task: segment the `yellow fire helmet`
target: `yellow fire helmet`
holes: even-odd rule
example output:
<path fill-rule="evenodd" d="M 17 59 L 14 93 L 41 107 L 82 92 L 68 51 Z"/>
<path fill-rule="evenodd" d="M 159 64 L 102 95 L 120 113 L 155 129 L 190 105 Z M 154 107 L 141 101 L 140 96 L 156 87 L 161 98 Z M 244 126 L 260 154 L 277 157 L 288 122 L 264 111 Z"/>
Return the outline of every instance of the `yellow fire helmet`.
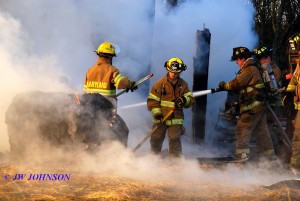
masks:
<path fill-rule="evenodd" d="M 101 55 L 101 54 L 108 55 L 116 56 L 116 49 L 115 45 L 111 44 L 113 43 L 107 42 L 102 43 L 100 46 L 99 46 L 97 50 L 95 50 L 96 54 Z"/>
<path fill-rule="evenodd" d="M 166 68 L 169 72 L 178 73 L 179 73 L 186 70 L 187 67 L 186 66 L 180 58 L 175 57 L 173 58 L 172 58 L 165 62 L 164 68 L 165 66 Z"/>

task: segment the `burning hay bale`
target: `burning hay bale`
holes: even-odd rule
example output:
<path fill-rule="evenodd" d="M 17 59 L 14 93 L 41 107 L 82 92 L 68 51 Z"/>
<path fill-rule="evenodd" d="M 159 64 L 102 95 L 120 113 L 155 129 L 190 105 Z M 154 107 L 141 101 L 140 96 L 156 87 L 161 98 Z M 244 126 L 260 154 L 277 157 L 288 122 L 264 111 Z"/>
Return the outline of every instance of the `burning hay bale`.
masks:
<path fill-rule="evenodd" d="M 37 91 L 34 92 L 22 93 L 15 96 L 6 113 L 5 121 L 8 129 L 9 141 L 12 154 L 17 155 L 22 155 L 33 150 L 39 150 L 39 148 L 44 148 L 48 145 L 52 147 L 63 147 L 71 149 L 77 144 L 90 146 L 99 145 L 104 141 L 111 140 L 117 140 L 127 147 L 128 131 L 128 127 L 120 116 L 116 114 L 112 103 L 107 99 L 99 94 L 83 94 L 79 95 L 62 93 L 48 93 Z"/>

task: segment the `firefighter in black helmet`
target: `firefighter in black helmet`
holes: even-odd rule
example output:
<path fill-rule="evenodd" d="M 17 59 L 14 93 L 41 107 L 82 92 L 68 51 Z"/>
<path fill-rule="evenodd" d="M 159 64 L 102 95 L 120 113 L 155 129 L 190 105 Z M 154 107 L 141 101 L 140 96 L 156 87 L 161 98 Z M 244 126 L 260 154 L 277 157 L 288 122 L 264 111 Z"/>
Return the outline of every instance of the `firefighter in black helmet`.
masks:
<path fill-rule="evenodd" d="M 269 97 L 268 101 L 270 106 L 278 118 L 280 117 L 282 110 L 283 112 L 281 101 L 281 93 L 277 93 L 278 89 L 282 88 L 281 87 L 281 71 L 279 67 L 272 61 L 271 57 L 273 50 L 263 46 L 264 47 L 260 47 L 253 50 L 254 57 L 265 72 L 268 76 L 268 81 L 269 82 L 265 83 L 268 90 L 269 96 Z M 275 122 L 272 116 L 272 114 L 268 113 L 267 118 L 268 126 L 270 134 L 272 138 L 273 143 L 276 155 L 283 155 L 279 153 L 281 152 L 280 151 L 286 152 L 286 150 L 283 150 L 281 147 L 282 144 L 278 136 L 280 135 L 279 132 L 277 122 Z"/>
<path fill-rule="evenodd" d="M 276 63 L 272 61 L 271 57 L 273 50 L 274 49 L 268 49 L 268 48 L 264 46 L 264 47 L 257 48 L 253 50 L 253 53 L 256 59 L 264 69 L 264 67 L 266 68 L 268 72 L 273 86 L 272 86 L 274 91 L 275 91 L 281 87 L 281 72 L 280 68 L 276 65 Z"/>
<path fill-rule="evenodd" d="M 272 141 L 268 129 L 266 116 L 267 108 L 264 102 L 264 98 L 266 95 L 263 89 L 264 85 L 259 69 L 255 65 L 252 54 L 247 47 L 235 47 L 230 61 L 235 61 L 240 68 L 240 69 L 235 78 L 228 82 L 221 81 L 219 84 L 219 88 L 223 90 L 236 92 L 240 93 L 240 117 L 237 122 L 236 131 L 236 145 L 235 154 L 238 159 L 248 158 L 250 153 L 250 148 L 249 146 L 251 135 L 255 135 L 258 146 L 260 151 L 260 155 L 270 157 L 274 155 L 274 151 Z"/>

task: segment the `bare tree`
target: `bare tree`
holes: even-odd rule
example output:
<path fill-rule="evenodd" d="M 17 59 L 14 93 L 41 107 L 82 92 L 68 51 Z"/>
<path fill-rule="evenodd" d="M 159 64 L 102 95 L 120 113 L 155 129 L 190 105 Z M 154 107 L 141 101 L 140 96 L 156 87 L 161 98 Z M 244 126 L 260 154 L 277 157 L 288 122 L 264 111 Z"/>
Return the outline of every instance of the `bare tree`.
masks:
<path fill-rule="evenodd" d="M 256 10 L 255 18 L 255 22 L 254 31 L 258 34 L 259 38 L 258 46 L 266 46 L 274 49 L 273 56 L 273 60 L 278 64 L 281 69 L 288 69 L 289 67 L 287 51 L 289 43 L 288 42 L 289 37 L 296 33 L 300 31 L 300 0 L 243 0 L 248 3 L 252 3 Z M 179 7 L 189 0 L 164 0 L 166 4 L 171 11 L 174 8 Z"/>
<path fill-rule="evenodd" d="M 266 46 L 270 48 L 274 48 L 273 59 L 282 69 L 288 68 L 288 57 L 287 53 L 288 45 L 288 38 L 295 33 L 300 31 L 300 11 L 299 0 L 251 0 L 256 10 L 255 23 L 255 30 L 259 36 L 259 42 L 258 46 Z"/>

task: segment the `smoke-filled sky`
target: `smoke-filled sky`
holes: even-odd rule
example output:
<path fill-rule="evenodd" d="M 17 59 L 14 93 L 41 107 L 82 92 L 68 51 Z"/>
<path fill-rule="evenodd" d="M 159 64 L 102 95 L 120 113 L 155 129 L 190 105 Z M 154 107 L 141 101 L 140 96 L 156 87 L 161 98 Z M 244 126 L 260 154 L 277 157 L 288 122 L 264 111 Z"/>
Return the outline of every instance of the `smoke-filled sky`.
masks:
<path fill-rule="evenodd" d="M 76 92 L 81 93 L 86 70 L 96 62 L 97 57 L 93 51 L 104 41 L 109 41 L 118 45 L 122 51 L 113 61 L 114 65 L 118 67 L 122 73 L 135 80 L 148 73 L 147 66 L 151 63 L 151 72 L 155 74 L 151 81 L 151 85 L 162 76 L 166 75 L 166 71 L 163 67 L 165 61 L 172 57 L 180 57 L 188 66 L 187 70 L 181 74 L 189 83 L 192 90 L 193 57 L 195 53 L 195 42 L 196 30 L 203 30 L 204 26 L 211 31 L 211 44 L 208 87 L 215 88 L 221 80 L 230 81 L 238 70 L 237 65 L 229 61 L 232 54 L 232 48 L 238 46 L 245 46 L 254 49 L 258 38 L 252 31 L 254 10 L 252 6 L 241 0 L 189 0 L 176 9 L 169 10 L 163 0 L 77 0 L 52 1 L 30 0 L 0 0 L 0 78 L 1 82 L 0 89 L 1 94 L 0 103 L 0 152 L 8 151 L 9 147 L 7 131 L 5 120 L 5 113 L 15 94 L 21 92 L 36 90 L 45 91 Z M 120 151 L 112 150 L 114 146 L 110 146 L 103 149 L 103 154 L 97 157 L 99 163 L 92 160 L 83 161 L 83 168 L 90 170 L 101 167 L 100 172 L 115 170 L 122 175 L 140 176 L 148 179 L 169 177 L 180 181 L 184 178 L 192 182 L 208 181 L 214 178 L 215 182 L 227 181 L 239 183 L 241 176 L 251 184 L 263 182 L 263 173 L 251 174 L 244 170 L 231 169 L 226 177 L 219 177 L 224 173 L 212 171 L 208 174 L 200 171 L 194 161 L 188 162 L 180 174 L 170 175 L 169 169 L 158 173 L 154 171 L 162 161 L 151 156 L 149 161 L 145 164 L 145 158 L 133 158 L 132 152 L 120 149 Z M 124 118 L 130 130 L 129 139 L 129 149 L 133 148 L 146 134 L 151 128 L 151 114 L 146 109 L 144 105 L 131 110 L 119 110 L 120 115 Z M 208 108 L 207 117 L 208 133 L 213 133 L 208 129 L 217 121 L 217 114 L 224 103 L 226 93 L 208 94 Z M 119 97 L 119 106 L 146 101 L 135 94 L 125 94 Z M 196 155 L 205 154 L 207 150 L 201 150 L 197 148 L 189 150 L 193 145 L 183 144 L 184 153 L 190 152 Z M 150 153 L 148 140 L 141 148 L 141 152 Z M 272 177 L 268 175 L 269 182 Z M 145 175 L 146 170 L 150 175 Z M 117 163 L 119 167 L 114 169 Z"/>
<path fill-rule="evenodd" d="M 147 66 L 151 63 L 151 72 L 155 74 L 151 81 L 151 85 L 162 76 L 166 75 L 166 71 L 163 67 L 164 62 L 172 57 L 180 57 L 187 64 L 188 68 L 181 76 L 187 80 L 192 88 L 193 57 L 195 53 L 195 38 L 196 30 L 203 30 L 204 27 L 209 29 L 211 33 L 211 43 L 210 62 L 208 86 L 213 88 L 218 86 L 219 81 L 223 80 L 227 81 L 233 78 L 238 68 L 235 63 L 229 62 L 233 47 L 240 46 L 254 47 L 256 42 L 256 36 L 252 31 L 254 10 L 252 6 L 239 0 L 214 1 L 208 0 L 192 0 L 184 3 L 178 8 L 170 10 L 166 7 L 165 1 L 135 0 L 98 0 L 66 0 L 62 1 L 18 0 L 10 1 L 0 0 L 0 40 L 1 70 L 0 79 L 2 83 L 0 87 L 1 92 L 0 107 L 0 123 L 1 151 L 9 150 L 7 132 L 5 122 L 5 112 L 14 95 L 19 92 L 35 90 L 48 91 L 71 91 L 82 92 L 83 81 L 86 70 L 96 62 L 97 57 L 93 51 L 104 41 L 110 41 L 118 45 L 121 51 L 113 62 L 120 70 L 124 74 L 130 78 L 136 80 L 147 73 Z M 217 114 L 225 99 L 225 93 L 208 95 L 208 114 Z M 132 128 L 150 121 L 151 116 L 145 107 L 135 108 L 137 115 L 147 114 L 144 120 L 130 122 L 131 117 L 127 117 L 128 112 L 119 112 Z M 119 98 L 119 105 L 146 101 L 136 96 L 130 96 L 126 94 Z M 216 120 L 216 115 L 208 115 L 207 124 L 214 124 Z M 149 124 L 143 127 L 149 128 Z"/>

